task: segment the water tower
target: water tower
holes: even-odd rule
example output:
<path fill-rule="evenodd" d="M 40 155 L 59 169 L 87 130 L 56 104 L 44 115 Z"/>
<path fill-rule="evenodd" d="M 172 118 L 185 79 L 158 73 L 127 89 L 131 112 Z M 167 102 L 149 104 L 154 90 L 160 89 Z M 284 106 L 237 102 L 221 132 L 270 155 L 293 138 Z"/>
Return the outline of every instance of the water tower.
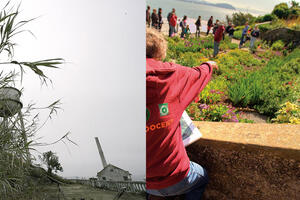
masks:
<path fill-rule="evenodd" d="M 21 111 L 23 105 L 20 100 L 21 94 L 21 92 L 17 89 L 13 87 L 1 87 L 0 90 L 0 116 L 2 119 L 2 124 L 4 128 L 8 128 L 10 126 L 9 122 L 10 122 L 9 118 L 14 117 L 17 113 L 17 121 L 19 121 L 20 122 L 21 134 L 22 135 L 24 144 L 28 143 L 27 142 L 27 137 L 24 124 L 23 117 Z M 30 153 L 29 155 L 29 151 L 27 148 L 27 155 L 29 159 Z"/>

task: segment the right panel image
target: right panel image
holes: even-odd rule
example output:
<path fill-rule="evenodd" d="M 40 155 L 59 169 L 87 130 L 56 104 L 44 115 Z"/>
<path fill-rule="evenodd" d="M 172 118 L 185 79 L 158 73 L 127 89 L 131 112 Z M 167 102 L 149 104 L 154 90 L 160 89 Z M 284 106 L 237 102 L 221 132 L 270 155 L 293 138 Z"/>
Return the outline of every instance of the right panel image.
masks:
<path fill-rule="evenodd" d="M 148 200 L 171 199 L 184 200 L 273 199 L 300 199 L 300 98 L 300 4 L 295 1 L 281 3 L 276 1 L 261 2 L 255 0 L 251 2 L 230 0 L 226 1 L 176 0 L 146 0 L 146 7 L 146 194 Z"/>

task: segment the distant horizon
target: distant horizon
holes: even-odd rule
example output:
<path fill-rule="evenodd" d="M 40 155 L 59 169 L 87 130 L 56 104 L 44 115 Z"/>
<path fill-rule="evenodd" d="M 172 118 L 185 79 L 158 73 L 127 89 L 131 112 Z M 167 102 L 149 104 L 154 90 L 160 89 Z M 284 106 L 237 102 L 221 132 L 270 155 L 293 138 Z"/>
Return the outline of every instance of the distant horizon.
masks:
<path fill-rule="evenodd" d="M 222 8 L 225 9 L 232 10 L 238 12 L 244 12 L 252 14 L 257 16 L 258 15 L 262 15 L 266 14 L 271 13 L 276 4 L 283 3 L 288 3 L 289 5 L 290 0 L 269 0 L 261 2 L 260 0 L 254 0 L 249 3 L 248 1 L 242 0 L 172 0 L 175 1 L 179 1 L 192 4 L 197 4 L 193 2 L 205 2 L 213 4 L 228 4 L 234 7 L 236 9 L 235 10 L 228 8 Z M 151 2 L 153 2 L 156 0 L 146 0 L 147 5 Z M 213 7 L 220 8 L 220 7 L 212 5 L 206 5 Z M 200 5 L 205 5 L 203 4 L 198 4 Z M 163 2 L 163 0 L 160 1 Z"/>

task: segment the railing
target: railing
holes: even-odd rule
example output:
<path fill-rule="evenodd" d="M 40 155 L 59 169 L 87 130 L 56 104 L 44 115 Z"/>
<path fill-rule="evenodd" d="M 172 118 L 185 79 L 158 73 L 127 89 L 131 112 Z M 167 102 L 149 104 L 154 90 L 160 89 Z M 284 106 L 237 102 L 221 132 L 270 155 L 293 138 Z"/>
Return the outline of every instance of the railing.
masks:
<path fill-rule="evenodd" d="M 139 181 L 121 182 L 123 181 L 108 181 L 92 180 L 91 182 L 93 187 L 103 188 L 112 190 L 116 191 L 120 191 L 126 188 L 126 192 L 139 193 L 144 192 L 146 191 L 145 182 Z"/>
<path fill-rule="evenodd" d="M 77 183 L 85 185 L 89 185 L 93 187 L 106 189 L 116 191 L 121 191 L 125 189 L 126 192 L 137 193 L 142 193 L 146 191 L 146 187 L 145 182 L 141 181 L 127 181 L 129 182 L 123 181 L 105 181 L 92 179 L 92 180 L 77 179 L 73 179 L 69 181 L 72 181 L 73 183 Z"/>

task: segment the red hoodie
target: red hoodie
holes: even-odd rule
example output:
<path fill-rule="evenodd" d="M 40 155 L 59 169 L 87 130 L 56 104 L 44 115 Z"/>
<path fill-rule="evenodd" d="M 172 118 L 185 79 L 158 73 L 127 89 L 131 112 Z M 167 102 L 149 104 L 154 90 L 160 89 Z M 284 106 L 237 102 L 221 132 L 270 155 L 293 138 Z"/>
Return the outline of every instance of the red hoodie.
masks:
<path fill-rule="evenodd" d="M 147 189 L 161 189 L 175 184 L 182 180 L 189 172 L 190 161 L 186 153 L 182 140 L 180 122 L 181 115 L 186 108 L 198 95 L 208 82 L 212 74 L 212 68 L 210 64 L 205 63 L 198 67 L 190 68 L 171 63 L 166 63 L 146 58 L 146 112 L 147 116 L 146 127 L 146 185 Z"/>
<path fill-rule="evenodd" d="M 220 42 L 221 41 L 223 37 L 223 33 L 225 29 L 223 25 L 220 25 L 216 31 L 214 36 L 214 40 L 217 42 Z"/>

